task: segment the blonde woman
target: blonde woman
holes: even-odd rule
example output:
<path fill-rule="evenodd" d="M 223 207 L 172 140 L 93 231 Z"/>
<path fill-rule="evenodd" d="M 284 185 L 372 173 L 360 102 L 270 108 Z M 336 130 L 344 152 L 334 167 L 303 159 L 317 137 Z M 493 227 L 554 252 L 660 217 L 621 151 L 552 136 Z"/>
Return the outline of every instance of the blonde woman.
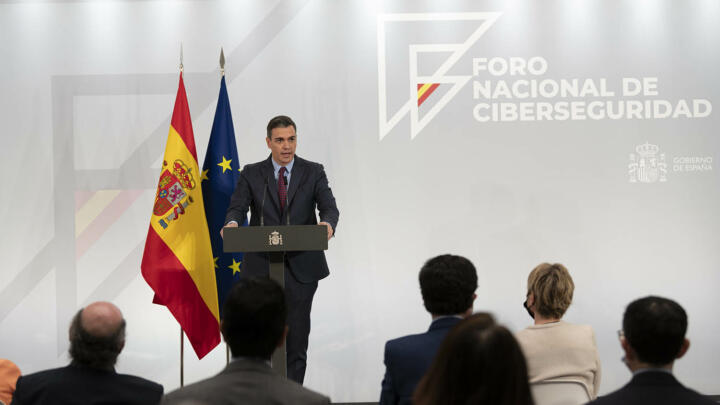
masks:
<path fill-rule="evenodd" d="M 562 318 L 572 301 L 574 290 L 574 283 L 567 269 L 561 264 L 542 263 L 533 269 L 529 275 L 525 307 L 534 320 L 534 324 L 517 333 L 516 337 L 526 357 L 530 383 L 543 382 L 579 382 L 586 388 L 589 397 L 593 399 L 597 397 L 601 375 L 601 368 L 593 329 L 588 325 L 577 325 L 563 321 Z"/>

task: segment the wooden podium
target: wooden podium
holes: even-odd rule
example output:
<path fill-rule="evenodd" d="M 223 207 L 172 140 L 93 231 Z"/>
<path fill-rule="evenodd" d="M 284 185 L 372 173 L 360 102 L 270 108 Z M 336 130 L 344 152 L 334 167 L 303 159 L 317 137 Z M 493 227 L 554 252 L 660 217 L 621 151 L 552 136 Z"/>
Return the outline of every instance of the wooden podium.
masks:
<path fill-rule="evenodd" d="M 279 283 L 284 290 L 284 260 L 285 252 L 298 251 L 316 251 L 327 250 L 328 246 L 327 229 L 326 225 L 284 225 L 282 226 L 250 226 L 223 228 L 223 249 L 225 253 L 235 253 L 264 252 L 268 254 L 269 262 L 269 277 Z M 286 350 L 285 341 L 282 346 L 275 350 L 272 356 L 272 367 L 282 375 L 287 377 Z"/>

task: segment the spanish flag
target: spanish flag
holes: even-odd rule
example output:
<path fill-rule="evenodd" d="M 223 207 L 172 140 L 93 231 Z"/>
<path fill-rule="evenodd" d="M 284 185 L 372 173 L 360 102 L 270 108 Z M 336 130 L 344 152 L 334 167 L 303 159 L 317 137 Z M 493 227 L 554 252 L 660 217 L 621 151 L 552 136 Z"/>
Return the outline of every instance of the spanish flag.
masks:
<path fill-rule="evenodd" d="M 191 343 L 198 357 L 202 358 L 220 343 L 218 300 L 212 250 L 205 213 L 201 186 L 202 174 L 199 169 L 187 98 L 181 72 L 180 79 L 159 181 L 141 266 L 143 276 L 155 293 L 154 303 L 165 305 L 177 320 Z"/>

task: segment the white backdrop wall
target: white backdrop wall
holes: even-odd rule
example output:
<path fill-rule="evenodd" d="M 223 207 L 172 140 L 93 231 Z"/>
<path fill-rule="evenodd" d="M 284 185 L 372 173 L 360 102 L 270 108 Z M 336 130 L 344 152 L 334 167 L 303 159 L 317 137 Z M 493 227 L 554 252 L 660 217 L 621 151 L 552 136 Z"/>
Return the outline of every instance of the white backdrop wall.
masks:
<path fill-rule="evenodd" d="M 218 53 L 225 48 L 228 85 L 241 163 L 265 159 L 264 128 L 269 118 L 283 112 L 298 122 L 298 155 L 324 163 L 342 215 L 328 254 L 332 275 L 321 282 L 315 301 L 306 384 L 338 401 L 373 401 L 379 397 L 383 344 L 389 338 L 422 331 L 430 324 L 417 287 L 417 272 L 426 258 L 448 252 L 468 256 L 478 267 L 479 287 L 475 310 L 489 310 L 515 331 L 531 323 L 521 306 L 527 273 L 541 260 L 566 263 L 576 282 L 575 300 L 565 319 L 594 326 L 603 365 L 602 393 L 616 389 L 629 378 L 616 337 L 624 307 L 631 299 L 653 293 L 676 299 L 689 311 L 691 350 L 675 367 L 680 379 L 706 394 L 720 394 L 719 373 L 711 360 L 720 357 L 718 308 L 720 199 L 716 167 L 720 57 L 720 4 L 715 1 L 366 1 L 0 1 L 0 161 L 4 182 L 0 196 L 0 357 L 12 359 L 27 373 L 67 363 L 67 325 L 77 309 L 100 298 L 120 305 L 128 322 L 128 340 L 117 370 L 157 380 L 169 391 L 179 386 L 179 328 L 165 308 L 151 304 L 152 293 L 140 275 L 139 265 L 178 79 L 179 46 L 182 41 L 188 95 L 200 160 L 204 158 L 219 86 Z M 224 367 L 224 345 L 199 362 L 187 346 L 186 379 L 194 382 Z M 442 83 L 438 88 L 415 111 L 417 83 Z M 554 83 L 578 81 L 577 94 L 552 94 Z M 531 95 L 532 79 L 543 89 Z M 494 119 L 491 108 L 507 109 Z M 645 85 L 637 95 L 633 79 Z"/>

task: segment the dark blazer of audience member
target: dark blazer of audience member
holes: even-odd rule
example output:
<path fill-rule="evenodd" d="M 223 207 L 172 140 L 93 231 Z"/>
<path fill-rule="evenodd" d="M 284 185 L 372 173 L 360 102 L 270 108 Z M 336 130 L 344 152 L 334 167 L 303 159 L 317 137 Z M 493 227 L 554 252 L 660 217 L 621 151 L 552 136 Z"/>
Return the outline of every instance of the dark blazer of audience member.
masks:
<path fill-rule="evenodd" d="M 427 261 L 419 272 L 419 282 L 425 308 L 432 316 L 432 322 L 427 332 L 403 337 L 388 341 L 385 346 L 384 359 L 386 370 L 382 384 L 380 405 L 411 403 L 412 394 L 418 382 L 430 365 L 441 342 L 449 330 L 463 318 L 471 314 L 477 286 L 477 277 L 476 270 L 472 263 L 464 257 L 452 255 L 441 255 Z"/>
<path fill-rule="evenodd" d="M 717 405 L 717 403 L 692 390 L 685 387 L 672 375 L 674 361 L 682 357 L 687 351 L 690 344 L 685 335 L 687 328 L 687 316 L 683 308 L 677 303 L 671 300 L 655 296 L 649 296 L 632 302 L 627 306 L 623 319 L 623 328 L 620 332 L 620 344 L 625 354 L 624 361 L 633 374 L 631 381 L 619 390 L 599 398 L 589 404 L 596 405 L 638 405 L 642 404 L 665 405 Z"/>
<path fill-rule="evenodd" d="M 114 368 L 117 358 L 125 345 L 125 322 L 119 309 L 109 302 L 96 302 L 78 312 L 73 319 L 69 330 L 71 365 L 22 376 L 18 380 L 12 404 L 16 405 L 43 404 L 73 404 L 82 405 L 105 404 L 154 405 L 160 402 L 164 387 L 153 382 L 134 376 L 116 373 Z"/>
<path fill-rule="evenodd" d="M 562 320 L 573 299 L 575 285 L 566 267 L 561 264 L 542 263 L 534 268 L 529 275 L 525 307 L 534 320 L 534 324 L 517 333 L 516 337 L 522 348 L 527 362 L 530 383 L 545 382 L 577 382 L 584 386 L 590 399 L 597 397 L 601 378 L 601 366 L 594 333 L 592 326 L 569 323 Z"/>
<path fill-rule="evenodd" d="M 486 313 L 478 313 L 461 321 L 450 331 L 440 347 L 434 361 L 418 385 L 413 397 L 413 404 L 418 405 L 465 404 L 486 405 L 534 405 L 528 382 L 526 363 L 520 347 L 510 331 L 504 327 L 495 324 L 492 316 Z"/>
<path fill-rule="evenodd" d="M 287 335 L 288 329 L 286 325 L 287 308 L 283 290 L 277 283 L 265 277 L 248 277 L 240 280 L 233 286 L 224 303 L 221 325 L 221 332 L 232 353 L 232 360 L 223 371 L 215 376 L 174 391 L 165 396 L 163 403 L 176 405 L 193 404 L 329 404 L 329 398 L 309 390 L 294 382 L 279 375 L 270 366 L 271 355 L 276 348 L 281 346 Z"/>

